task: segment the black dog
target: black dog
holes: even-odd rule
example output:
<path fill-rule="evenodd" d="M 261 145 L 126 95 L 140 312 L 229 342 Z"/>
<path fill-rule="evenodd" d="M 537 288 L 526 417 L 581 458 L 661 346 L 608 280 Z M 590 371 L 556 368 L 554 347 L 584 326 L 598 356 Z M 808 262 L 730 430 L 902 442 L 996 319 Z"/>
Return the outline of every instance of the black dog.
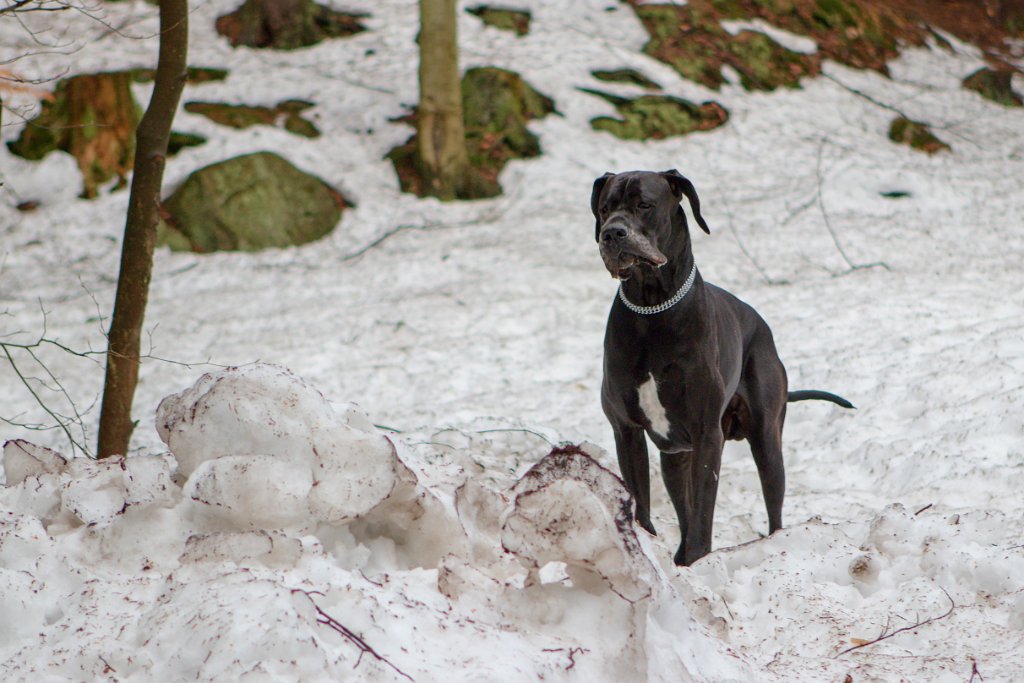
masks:
<path fill-rule="evenodd" d="M 778 356 L 770 328 L 753 308 L 716 286 L 705 283 L 695 266 L 686 219 L 680 203 L 685 194 L 700 228 L 711 234 L 700 212 L 700 202 L 692 183 L 676 171 L 608 173 L 595 181 L 591 201 L 601 255 L 610 274 L 621 281 L 619 295 L 612 305 L 606 330 L 602 406 L 614 430 L 618 461 L 626 486 L 636 501 L 636 520 L 651 533 L 649 466 L 645 432 L 661 452 L 662 475 L 679 520 L 682 541 L 674 557 L 676 564 L 689 565 L 711 551 L 713 517 L 724 440 L 748 440 L 759 474 L 768 514 L 770 534 L 780 529 L 785 483 L 781 443 L 787 401 L 823 399 L 851 409 L 852 405 L 841 397 L 822 391 L 788 392 L 786 372 Z"/>

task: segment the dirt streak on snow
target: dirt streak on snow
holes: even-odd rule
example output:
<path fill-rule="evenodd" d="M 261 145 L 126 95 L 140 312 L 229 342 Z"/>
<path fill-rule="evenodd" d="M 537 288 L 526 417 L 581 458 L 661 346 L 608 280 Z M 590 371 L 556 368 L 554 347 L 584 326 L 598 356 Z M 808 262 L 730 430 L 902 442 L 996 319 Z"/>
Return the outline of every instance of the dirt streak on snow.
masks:
<path fill-rule="evenodd" d="M 435 502 L 428 515 L 448 537 L 429 552 L 408 533 L 408 517 L 288 530 L 219 528 L 254 515 L 205 515 L 177 487 L 117 513 L 132 489 L 122 470 L 81 464 L 0 493 L 0 603 L 12 618 L 0 626 L 0 671 L 9 679 L 278 677 L 397 677 L 393 670 L 359 651 L 317 623 L 311 598 L 414 677 L 519 680 L 608 678 L 601 646 L 626 647 L 650 680 L 894 680 L 965 681 L 975 665 L 988 682 L 1017 680 L 1024 646 L 1024 293 L 1023 280 L 1024 120 L 1019 110 L 1002 108 L 958 87 L 960 79 L 983 64 L 972 47 L 909 51 L 892 66 L 892 79 L 831 64 L 799 91 L 750 94 L 734 86 L 711 92 L 640 53 L 645 33 L 627 8 L 597 1 L 523 2 L 533 13 L 531 33 L 521 39 L 460 14 L 462 66 L 494 64 L 514 69 L 556 102 L 560 114 L 532 124 L 545 154 L 505 169 L 501 199 L 448 205 L 401 194 L 385 152 L 411 132 L 388 121 L 416 100 L 416 4 L 392 0 L 346 4 L 371 13 L 366 34 L 288 53 L 232 50 L 212 31 L 213 20 L 236 3 L 220 0 L 194 5 L 191 63 L 231 69 L 227 82 L 188 86 L 184 97 L 270 105 L 286 98 L 310 99 L 323 137 L 312 142 L 269 127 L 235 132 L 180 110 L 175 129 L 205 134 L 210 141 L 168 160 L 168 188 L 201 166 L 239 153 L 270 149 L 337 186 L 358 202 L 330 237 L 298 249 L 204 256 L 158 252 L 147 320 L 153 356 L 231 366 L 264 359 L 285 365 L 333 401 L 356 401 L 386 432 L 419 483 L 404 494 Z M 859 405 L 855 414 L 807 403 L 791 406 L 785 436 L 788 490 L 783 533 L 755 541 L 767 526 L 755 468 L 744 445 L 729 444 L 724 459 L 713 554 L 688 570 L 669 566 L 677 535 L 672 508 L 656 476 L 652 492 L 657 539 L 636 532 L 664 590 L 640 618 L 613 592 L 588 593 L 554 565 L 528 586 L 522 566 L 495 550 L 510 487 L 558 441 L 593 442 L 598 461 L 613 471 L 612 440 L 598 403 L 603 325 L 614 291 L 592 242 L 589 183 L 604 171 L 674 168 L 695 180 L 713 234 L 694 236 L 701 274 L 756 306 L 771 324 L 793 387 L 835 390 Z M 127 193 L 80 201 L 75 163 L 62 153 L 29 163 L 0 148 L 7 201 L 0 208 L 0 332 L 6 341 L 30 341 L 42 330 L 73 348 L 104 348 L 101 320 L 111 308 Z M 596 85 L 590 69 L 635 67 L 681 98 L 718 100 L 731 111 L 730 124 L 716 131 L 672 140 L 627 143 L 589 129 L 589 118 L 612 113 L 609 104 L 576 89 Z M 214 368 L 145 361 L 136 402 L 135 456 L 153 462 L 150 482 L 176 472 L 156 429 L 156 405 Z M 70 73 L 152 65 L 156 42 L 108 35 L 79 14 L 57 13 L 46 27 L 81 42 Z M 853 88 L 928 123 L 954 150 L 928 158 L 884 138 L 893 113 L 853 93 Z M 46 348 L 40 355 L 83 410 L 94 403 L 103 365 Z M 0 415 L 45 421 L 7 366 L 0 368 Z M 132 36 L 155 33 L 154 8 L 103 6 Z M 69 62 L 63 55 L 39 54 L 16 63 L 22 76 L 53 76 Z M 951 597 L 956 609 L 947 617 L 837 658 L 851 644 L 946 612 Z M 69 452 L 61 435 L 4 427 L 0 434 Z M 32 49 L 22 29 L 7 21 L 0 34 L 12 50 Z M 35 213 L 15 212 L 15 199 L 42 199 Z M 403 229 L 357 259 L 350 256 L 401 225 Z M 307 505 L 302 482 L 292 481 L 293 503 Z M 4 141 L 20 131 L 4 116 Z M 626 642 L 642 621 L 643 643 Z M 293 453 L 303 468 L 318 461 Z M 96 407 L 85 422 L 95 435 Z"/>

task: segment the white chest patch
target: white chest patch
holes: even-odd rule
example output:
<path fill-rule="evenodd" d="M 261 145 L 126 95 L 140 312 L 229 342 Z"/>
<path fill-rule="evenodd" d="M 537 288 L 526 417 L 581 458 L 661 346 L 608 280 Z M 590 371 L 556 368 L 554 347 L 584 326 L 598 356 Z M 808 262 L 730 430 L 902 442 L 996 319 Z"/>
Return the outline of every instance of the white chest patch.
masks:
<path fill-rule="evenodd" d="M 639 386 L 637 390 L 640 408 L 650 422 L 652 431 L 661 437 L 667 439 L 670 428 L 667 413 L 658 396 L 657 386 L 652 373 L 646 382 Z"/>

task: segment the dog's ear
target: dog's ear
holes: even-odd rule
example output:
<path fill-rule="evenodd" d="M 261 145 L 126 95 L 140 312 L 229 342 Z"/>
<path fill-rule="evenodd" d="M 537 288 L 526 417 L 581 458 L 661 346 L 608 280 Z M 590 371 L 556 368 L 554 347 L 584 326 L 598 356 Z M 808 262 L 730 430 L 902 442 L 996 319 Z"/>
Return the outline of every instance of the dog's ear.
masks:
<path fill-rule="evenodd" d="M 616 174 L 607 171 L 606 173 L 594 181 L 591 200 L 592 211 L 595 217 L 596 222 L 595 233 L 595 240 L 599 242 L 600 238 L 601 222 L 599 214 L 599 202 L 601 194 L 608 180 Z"/>
<path fill-rule="evenodd" d="M 700 201 L 695 189 L 691 181 L 683 176 L 676 169 L 672 169 L 661 173 L 669 184 L 675 194 L 676 198 L 681 201 L 683 194 L 687 197 L 696 221 L 706 234 L 710 234 L 710 231 L 701 213 L 700 206 Z"/>

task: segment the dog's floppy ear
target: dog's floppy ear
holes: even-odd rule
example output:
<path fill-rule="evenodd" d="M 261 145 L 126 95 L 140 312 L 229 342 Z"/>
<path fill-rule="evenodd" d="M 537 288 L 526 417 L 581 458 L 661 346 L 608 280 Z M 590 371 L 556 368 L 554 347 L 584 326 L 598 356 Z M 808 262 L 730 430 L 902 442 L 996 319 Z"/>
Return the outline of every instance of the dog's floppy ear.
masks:
<path fill-rule="evenodd" d="M 684 195 L 688 198 L 693 214 L 699 226 L 703 229 L 705 233 L 710 234 L 710 230 L 702 216 L 700 209 L 700 201 L 693 185 L 691 181 L 683 176 L 676 169 L 672 169 L 661 174 L 668 182 L 679 201 Z"/>
<path fill-rule="evenodd" d="M 600 196 L 608 180 L 616 174 L 607 171 L 606 173 L 594 181 L 591 200 L 592 211 L 596 219 L 595 240 L 600 241 L 601 222 L 599 214 L 599 204 Z"/>

